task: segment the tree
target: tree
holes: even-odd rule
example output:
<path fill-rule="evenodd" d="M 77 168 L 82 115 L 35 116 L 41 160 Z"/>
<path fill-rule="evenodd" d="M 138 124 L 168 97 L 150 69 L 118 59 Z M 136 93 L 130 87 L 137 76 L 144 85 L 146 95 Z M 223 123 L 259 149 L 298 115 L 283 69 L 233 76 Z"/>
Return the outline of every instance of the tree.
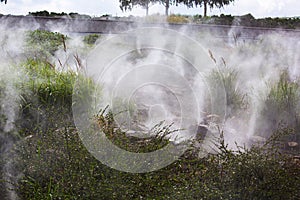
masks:
<path fill-rule="evenodd" d="M 146 14 L 148 17 L 149 7 L 152 5 L 159 2 L 160 3 L 165 7 L 165 15 L 168 16 L 169 12 L 170 5 L 177 3 L 178 0 L 119 0 L 120 4 L 120 7 L 122 11 L 131 10 L 135 6 L 140 6 L 146 9 Z"/>
<path fill-rule="evenodd" d="M 169 13 L 169 9 L 171 2 L 172 4 L 172 0 L 160 0 L 160 3 L 164 5 L 165 7 L 165 14 L 167 17 Z"/>
<path fill-rule="evenodd" d="M 5 2 L 6 5 L 7 1 L 8 0 L 1 0 L 1 2 Z"/>
<path fill-rule="evenodd" d="M 149 12 L 150 5 L 155 3 L 159 0 L 119 0 L 120 4 L 120 9 L 123 10 L 121 11 L 132 10 L 132 8 L 136 6 L 140 6 L 145 9 L 146 9 L 146 16 L 148 16 Z"/>
<path fill-rule="evenodd" d="M 208 16 L 207 15 L 207 8 L 210 7 L 211 9 L 215 7 L 220 8 L 225 7 L 223 6 L 228 5 L 232 2 L 234 2 L 234 0 L 176 0 L 178 4 L 179 3 L 183 3 L 184 4 L 188 7 L 198 7 L 196 6 L 204 7 L 204 17 Z"/>
<path fill-rule="evenodd" d="M 169 9 L 171 5 L 176 5 L 177 7 L 178 3 L 183 3 L 183 0 L 159 0 L 159 1 L 165 8 L 165 14 L 167 17 L 169 13 Z M 185 0 L 187 1 L 189 1 L 187 0 Z M 190 1 L 192 0 L 189 0 Z"/>

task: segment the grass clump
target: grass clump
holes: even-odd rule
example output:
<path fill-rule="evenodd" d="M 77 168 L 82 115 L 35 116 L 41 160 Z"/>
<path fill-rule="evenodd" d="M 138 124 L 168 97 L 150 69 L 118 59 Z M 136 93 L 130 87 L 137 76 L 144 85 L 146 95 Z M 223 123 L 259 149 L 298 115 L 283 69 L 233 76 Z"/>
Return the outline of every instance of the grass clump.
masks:
<path fill-rule="evenodd" d="M 59 118 L 64 121 L 60 116 L 64 113 L 71 117 L 73 85 L 76 79 L 76 73 L 69 71 L 58 71 L 51 63 L 39 60 L 29 59 L 23 64 L 23 68 L 26 75 L 26 80 L 20 86 L 24 92 L 21 93 L 21 110 L 17 125 L 21 130 L 26 129 L 29 133 L 31 129 L 42 128 L 41 123 L 47 121 L 46 119 L 52 115 L 57 115 L 57 120 L 54 122 L 43 123 L 43 130 L 47 129 L 52 126 L 56 126 L 55 122 L 57 122 Z"/>
<path fill-rule="evenodd" d="M 299 87 L 297 83 L 296 82 L 292 82 L 289 78 L 288 72 L 287 71 L 283 71 L 280 76 L 280 78 L 277 84 L 274 84 L 271 88 L 266 104 L 272 104 L 270 105 L 279 112 L 287 112 L 296 111 L 297 104 L 299 100 L 298 91 Z"/>
<path fill-rule="evenodd" d="M 210 73 L 206 78 L 209 86 L 209 91 L 212 99 L 206 101 L 212 104 L 208 106 L 212 108 L 212 111 L 209 112 L 222 116 L 229 117 L 234 115 L 238 110 L 242 109 L 245 105 L 244 94 L 239 90 L 238 85 L 238 72 L 233 68 L 228 67 L 222 58 L 223 65 L 217 68 L 218 69 L 213 69 Z M 212 58 L 216 64 L 216 60 L 212 57 Z"/>
<path fill-rule="evenodd" d="M 44 62 L 39 60 L 30 59 L 23 65 L 26 71 L 28 79 L 27 84 L 28 89 L 32 92 L 33 95 L 38 97 L 40 102 L 45 105 L 53 106 L 53 105 L 57 104 L 61 107 L 71 107 L 72 101 L 73 86 L 77 77 L 76 73 L 72 71 L 58 71 L 55 66 L 48 62 Z"/>
<path fill-rule="evenodd" d="M 300 142 L 300 138 L 299 133 L 300 129 L 299 122 L 299 98 L 299 86 L 297 82 L 291 81 L 288 75 L 287 71 L 283 71 L 280 75 L 279 81 L 270 86 L 270 91 L 265 101 L 264 106 L 261 112 L 261 116 L 263 120 L 261 120 L 262 124 L 258 124 L 258 130 L 263 133 L 269 136 L 275 131 L 283 125 L 288 128 L 292 129 L 294 133 L 286 137 L 287 142 Z"/>

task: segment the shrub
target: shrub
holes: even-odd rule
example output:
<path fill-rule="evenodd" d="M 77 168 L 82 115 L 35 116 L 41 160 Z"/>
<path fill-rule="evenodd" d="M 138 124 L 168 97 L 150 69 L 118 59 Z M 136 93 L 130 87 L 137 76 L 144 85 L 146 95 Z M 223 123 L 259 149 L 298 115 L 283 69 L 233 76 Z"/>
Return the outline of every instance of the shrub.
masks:
<path fill-rule="evenodd" d="M 185 16 L 177 15 L 170 15 L 169 17 L 168 15 L 167 21 L 170 23 L 189 23 L 189 19 Z"/>
<path fill-rule="evenodd" d="M 96 42 L 101 36 L 98 34 L 91 34 L 86 36 L 85 36 L 83 40 L 86 44 L 90 45 L 94 45 Z"/>
<path fill-rule="evenodd" d="M 65 51 L 66 49 L 65 40 L 66 42 L 67 37 L 62 34 L 58 33 L 55 33 L 43 30 L 36 30 L 34 31 L 29 31 L 27 34 L 27 44 L 26 48 L 29 54 L 34 57 L 39 59 L 43 59 L 43 57 L 46 61 L 48 57 L 53 56 L 56 51 L 60 48 L 64 48 Z"/>

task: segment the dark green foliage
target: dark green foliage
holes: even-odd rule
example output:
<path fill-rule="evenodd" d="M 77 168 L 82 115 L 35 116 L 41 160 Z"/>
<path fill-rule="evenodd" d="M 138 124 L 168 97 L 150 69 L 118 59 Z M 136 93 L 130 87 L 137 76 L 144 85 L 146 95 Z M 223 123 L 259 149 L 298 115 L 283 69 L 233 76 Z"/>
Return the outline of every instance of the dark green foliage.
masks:
<path fill-rule="evenodd" d="M 63 12 L 62 13 L 50 12 L 49 12 L 45 10 L 44 11 L 30 12 L 29 13 L 30 16 L 35 16 L 39 17 L 37 16 L 44 17 L 65 17 L 75 19 L 90 19 L 91 17 L 92 16 L 76 13 L 74 13 L 72 12 L 68 14 Z"/>
<path fill-rule="evenodd" d="M 91 16 L 83 14 L 75 13 L 69 13 L 68 16 L 73 19 L 91 19 Z"/>
<path fill-rule="evenodd" d="M 69 15 L 68 14 L 63 12 L 61 13 L 52 12 L 48 14 L 50 15 L 48 16 L 53 17 L 61 17 Z"/>
<path fill-rule="evenodd" d="M 292 29 L 299 28 L 300 26 L 300 18 L 272 18 L 268 17 L 270 18 L 256 19 L 255 25 L 261 27 L 265 27 L 272 28 L 276 27 L 277 28 L 288 28 Z"/>
<path fill-rule="evenodd" d="M 44 10 L 45 11 L 30 12 L 29 11 L 29 15 L 34 16 L 41 16 L 46 17 L 44 16 L 49 17 L 50 15 L 50 13 L 48 11 Z"/>

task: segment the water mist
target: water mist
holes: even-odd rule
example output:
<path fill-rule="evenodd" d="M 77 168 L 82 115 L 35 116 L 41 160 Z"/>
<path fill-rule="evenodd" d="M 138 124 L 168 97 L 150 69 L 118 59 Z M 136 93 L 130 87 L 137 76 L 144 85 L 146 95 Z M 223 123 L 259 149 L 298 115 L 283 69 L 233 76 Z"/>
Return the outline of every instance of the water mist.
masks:
<path fill-rule="evenodd" d="M 280 33 L 256 35 L 255 40 L 245 40 L 248 35 L 238 35 L 236 27 L 228 32 L 228 38 L 217 38 L 210 33 L 189 32 L 188 26 L 176 31 L 168 27 L 141 28 L 132 30 L 122 35 L 108 37 L 94 49 L 87 59 L 87 69 L 88 75 L 94 78 L 96 82 L 103 86 L 103 94 L 100 105 L 95 105 L 99 110 L 109 104 L 115 113 L 119 113 L 116 118 L 118 125 L 126 132 L 134 135 L 140 132 L 148 133 L 154 125 L 163 120 L 167 123 L 174 123 L 173 128 L 181 130 L 171 135 L 171 140 L 180 141 L 196 138 L 198 126 L 207 128 L 207 138 L 203 141 L 204 146 L 211 146 L 213 138 L 219 137 L 220 131 L 224 134 L 224 138 L 230 149 L 235 149 L 239 146 L 249 147 L 254 144 L 266 141 L 275 127 L 269 123 L 270 119 L 262 114 L 272 86 L 280 80 L 281 74 L 286 71 L 291 81 L 298 81 L 298 74 L 297 67 L 300 63 L 299 56 L 296 52 L 300 49 L 298 40 L 300 36 L 297 31 L 288 34 Z M 266 123 L 264 129 L 259 128 L 262 123 Z M 235 40 L 229 39 L 236 35 Z"/>
<path fill-rule="evenodd" d="M 20 30 L 10 30 L 5 24 L 0 27 L 0 52 L 1 56 L 0 61 L 0 106 L 0 140 L 1 170 L 1 179 L 5 180 L 1 185 L 1 193 L 0 198 L 5 199 L 17 199 L 17 196 L 14 190 L 14 183 L 16 183 L 20 174 L 16 169 L 15 164 L 16 155 L 13 151 L 14 146 L 19 139 L 19 135 L 16 129 L 15 122 L 17 120 L 20 106 L 20 89 L 18 85 L 24 77 L 22 71 L 17 69 L 17 66 L 22 58 L 24 31 Z"/>
<path fill-rule="evenodd" d="M 110 35 L 102 39 L 90 53 L 80 39 L 73 37 L 66 41 L 66 48 L 60 48 L 50 60 L 58 66 L 76 69 L 74 55 L 81 59 L 86 66 L 86 74 L 94 79 L 103 89 L 101 96 L 96 97 L 94 114 L 108 105 L 116 114 L 116 122 L 123 131 L 133 136 L 142 137 L 148 137 L 153 127 L 162 121 L 166 124 L 173 124 L 172 129 L 179 130 L 170 135 L 170 139 L 176 143 L 197 138 L 197 134 L 202 127 L 205 132 L 201 145 L 206 152 L 211 152 L 211 147 L 215 139 L 219 137 L 220 129 L 224 135 L 224 139 L 231 149 L 235 149 L 239 146 L 249 147 L 258 141 L 264 141 L 269 137 L 273 127 L 268 116 L 263 114 L 266 107 L 266 102 L 274 84 L 278 82 L 283 72 L 287 72 L 289 81 L 299 83 L 299 73 L 300 57 L 297 53 L 300 49 L 299 32 L 288 34 L 265 34 L 257 35 L 255 40 L 247 40 L 237 37 L 237 28 L 230 30 L 225 38 L 216 38 L 211 32 L 198 31 L 189 31 L 190 26 L 183 27 L 179 30 L 171 30 L 175 27 L 145 27 L 141 25 L 140 27 L 118 35 Z M 10 150 L 16 142 L 18 136 L 14 123 L 18 114 L 20 101 L 18 83 L 24 75 L 21 70 L 9 66 L 18 66 L 18 59 L 23 60 L 24 31 L 11 31 L 4 25 L 0 30 L 0 52 L 2 56 L 0 60 L 1 102 L 1 150 L 2 159 L 6 157 L 11 157 Z M 7 161 L 2 170 L 9 180 L 20 175 L 16 172 L 12 172 L 11 162 Z M 64 25 L 46 24 L 47 28 L 58 32 Z M 7 193 L 11 199 L 17 198 L 13 190 Z M 9 183 L 5 188 L 12 188 Z M 33 21 L 33 27 L 38 27 Z"/>

